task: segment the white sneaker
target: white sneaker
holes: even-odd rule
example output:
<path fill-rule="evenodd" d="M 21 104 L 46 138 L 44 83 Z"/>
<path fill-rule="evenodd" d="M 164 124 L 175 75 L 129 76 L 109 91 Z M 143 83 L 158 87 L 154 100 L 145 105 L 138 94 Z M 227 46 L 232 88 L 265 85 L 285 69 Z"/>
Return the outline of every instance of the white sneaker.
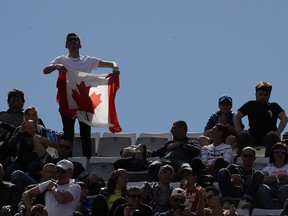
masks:
<path fill-rule="evenodd" d="M 239 201 L 241 202 L 238 203 L 238 208 L 245 209 L 247 208 L 250 209 L 252 208 L 252 203 L 246 200 L 247 199 L 243 199 Z"/>

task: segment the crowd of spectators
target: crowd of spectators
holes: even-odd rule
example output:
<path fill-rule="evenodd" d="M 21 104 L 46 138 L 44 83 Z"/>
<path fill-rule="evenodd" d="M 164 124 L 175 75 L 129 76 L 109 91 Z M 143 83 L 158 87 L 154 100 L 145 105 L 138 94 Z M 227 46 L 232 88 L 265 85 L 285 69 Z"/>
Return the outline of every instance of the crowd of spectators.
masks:
<path fill-rule="evenodd" d="M 187 137 L 188 126 L 184 120 L 175 121 L 172 125 L 171 133 L 174 137 L 157 150 L 147 152 L 147 156 L 159 159 L 151 161 L 147 167 L 147 171 L 152 180 L 144 182 L 142 186 L 128 186 L 129 173 L 123 168 L 114 169 L 106 183 L 96 171 L 89 173 L 81 163 L 68 161 L 72 154 L 73 139 L 63 134 L 58 141 L 52 140 L 47 136 L 47 129 L 39 116 L 35 107 L 29 107 L 24 110 L 24 93 L 18 89 L 14 89 L 8 92 L 8 110 L 0 112 L 0 216 L 10 215 L 36 215 L 123 216 L 151 215 L 160 216 L 170 215 L 179 216 L 237 215 L 236 208 L 247 208 L 251 211 L 255 206 L 263 208 L 286 208 L 288 196 L 288 153 L 285 139 L 281 140 L 280 136 L 288 122 L 285 112 L 277 103 L 269 102 L 272 85 L 266 82 L 261 82 L 256 85 L 256 100 L 252 100 L 244 104 L 235 114 L 231 111 L 232 105 L 232 97 L 225 95 L 219 98 L 219 110 L 210 117 L 202 135 L 195 141 Z M 256 170 L 253 166 L 256 159 L 255 146 L 262 146 L 266 147 L 265 156 L 269 158 L 269 164 L 262 170 Z M 248 115 L 249 129 L 245 130 L 241 118 Z M 56 149 L 57 155 L 52 155 L 47 151 L 48 147 Z M 210 182 L 200 183 L 203 177 L 210 178 Z M 241 158 L 242 164 L 235 163 L 237 157 Z M 86 152 L 88 160 L 92 156 Z M 177 182 L 177 187 L 171 182 Z M 232 154 L 236 148 L 236 155 Z M 235 198 L 239 200 L 235 204 Z"/>

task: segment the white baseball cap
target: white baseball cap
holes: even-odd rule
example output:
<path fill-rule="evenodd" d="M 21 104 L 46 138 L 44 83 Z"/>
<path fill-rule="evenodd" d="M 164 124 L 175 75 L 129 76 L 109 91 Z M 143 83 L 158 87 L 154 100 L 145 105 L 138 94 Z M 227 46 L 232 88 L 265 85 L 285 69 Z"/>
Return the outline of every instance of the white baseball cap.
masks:
<path fill-rule="evenodd" d="M 56 168 L 58 167 L 64 169 L 62 170 L 66 170 L 70 169 L 74 170 L 74 166 L 72 162 L 68 160 L 64 159 L 60 161 L 56 164 Z"/>

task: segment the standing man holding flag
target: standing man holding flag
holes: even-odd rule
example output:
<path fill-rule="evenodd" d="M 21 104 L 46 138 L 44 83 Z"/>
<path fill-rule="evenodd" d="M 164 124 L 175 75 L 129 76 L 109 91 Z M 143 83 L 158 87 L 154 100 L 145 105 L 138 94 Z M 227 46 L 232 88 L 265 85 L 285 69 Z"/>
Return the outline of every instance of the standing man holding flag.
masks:
<path fill-rule="evenodd" d="M 49 74 L 57 69 L 59 72 L 57 83 L 58 90 L 57 95 L 57 101 L 59 105 L 59 111 L 62 119 L 64 135 L 68 137 L 73 141 L 74 133 L 75 120 L 78 119 L 80 128 L 80 134 L 81 138 L 83 155 L 89 159 L 92 155 L 91 132 L 91 126 L 100 127 L 110 127 L 110 132 L 121 132 L 121 128 L 118 122 L 114 101 L 119 85 L 119 76 L 120 72 L 117 63 L 110 61 L 104 61 L 95 57 L 85 56 L 80 55 L 81 42 L 79 36 L 75 33 L 68 33 L 66 40 L 66 47 L 69 51 L 68 55 L 62 55 L 57 57 L 47 66 L 43 70 L 44 74 Z M 100 75 L 90 74 L 90 71 L 98 68 L 111 68 L 113 73 L 106 76 Z M 101 83 L 101 88 L 97 90 L 97 88 Z"/>

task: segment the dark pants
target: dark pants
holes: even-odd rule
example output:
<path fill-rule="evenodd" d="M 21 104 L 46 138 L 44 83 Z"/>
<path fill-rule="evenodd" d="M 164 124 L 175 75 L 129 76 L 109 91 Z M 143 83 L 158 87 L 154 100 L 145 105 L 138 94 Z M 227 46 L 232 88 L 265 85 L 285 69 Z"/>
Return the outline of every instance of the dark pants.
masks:
<path fill-rule="evenodd" d="M 270 155 L 270 151 L 273 145 L 280 141 L 281 141 L 279 137 L 276 133 L 271 131 L 260 141 L 257 141 L 256 138 L 246 133 L 242 133 L 238 136 L 237 140 L 238 150 L 238 155 L 240 155 L 242 151 L 242 149 L 248 146 L 252 146 L 250 147 L 257 146 L 265 146 L 266 148 L 265 153 L 265 157 L 269 157 Z"/>
<path fill-rule="evenodd" d="M 94 198 L 92 205 L 92 216 L 114 216 L 114 213 L 116 209 L 119 205 L 124 204 L 126 203 L 125 199 L 122 197 L 114 201 L 113 205 L 112 205 L 111 209 L 109 209 L 106 201 L 104 196 L 100 194 Z"/>
<path fill-rule="evenodd" d="M 91 135 L 91 127 L 88 125 L 84 123 L 79 121 L 80 130 L 80 134 L 82 146 L 82 149 L 83 155 L 89 158 L 92 156 L 92 152 Z M 74 128 L 76 119 L 74 118 L 75 119 L 68 118 L 61 114 L 61 111 L 60 113 L 62 120 L 64 136 L 68 137 L 73 143 L 74 135 Z"/>
<path fill-rule="evenodd" d="M 224 168 L 220 170 L 218 174 L 218 178 L 219 188 L 223 198 L 225 201 L 225 197 L 232 197 L 236 198 L 238 197 L 242 198 L 242 197 L 251 201 L 252 202 L 255 198 L 257 194 L 259 186 L 263 183 L 264 174 L 260 171 L 256 171 L 252 176 L 250 180 L 245 181 L 242 187 L 236 187 L 232 184 L 231 179 L 231 175 L 228 169 Z M 234 171 L 236 172 L 232 172 L 232 173 L 236 173 L 239 171 Z"/>

